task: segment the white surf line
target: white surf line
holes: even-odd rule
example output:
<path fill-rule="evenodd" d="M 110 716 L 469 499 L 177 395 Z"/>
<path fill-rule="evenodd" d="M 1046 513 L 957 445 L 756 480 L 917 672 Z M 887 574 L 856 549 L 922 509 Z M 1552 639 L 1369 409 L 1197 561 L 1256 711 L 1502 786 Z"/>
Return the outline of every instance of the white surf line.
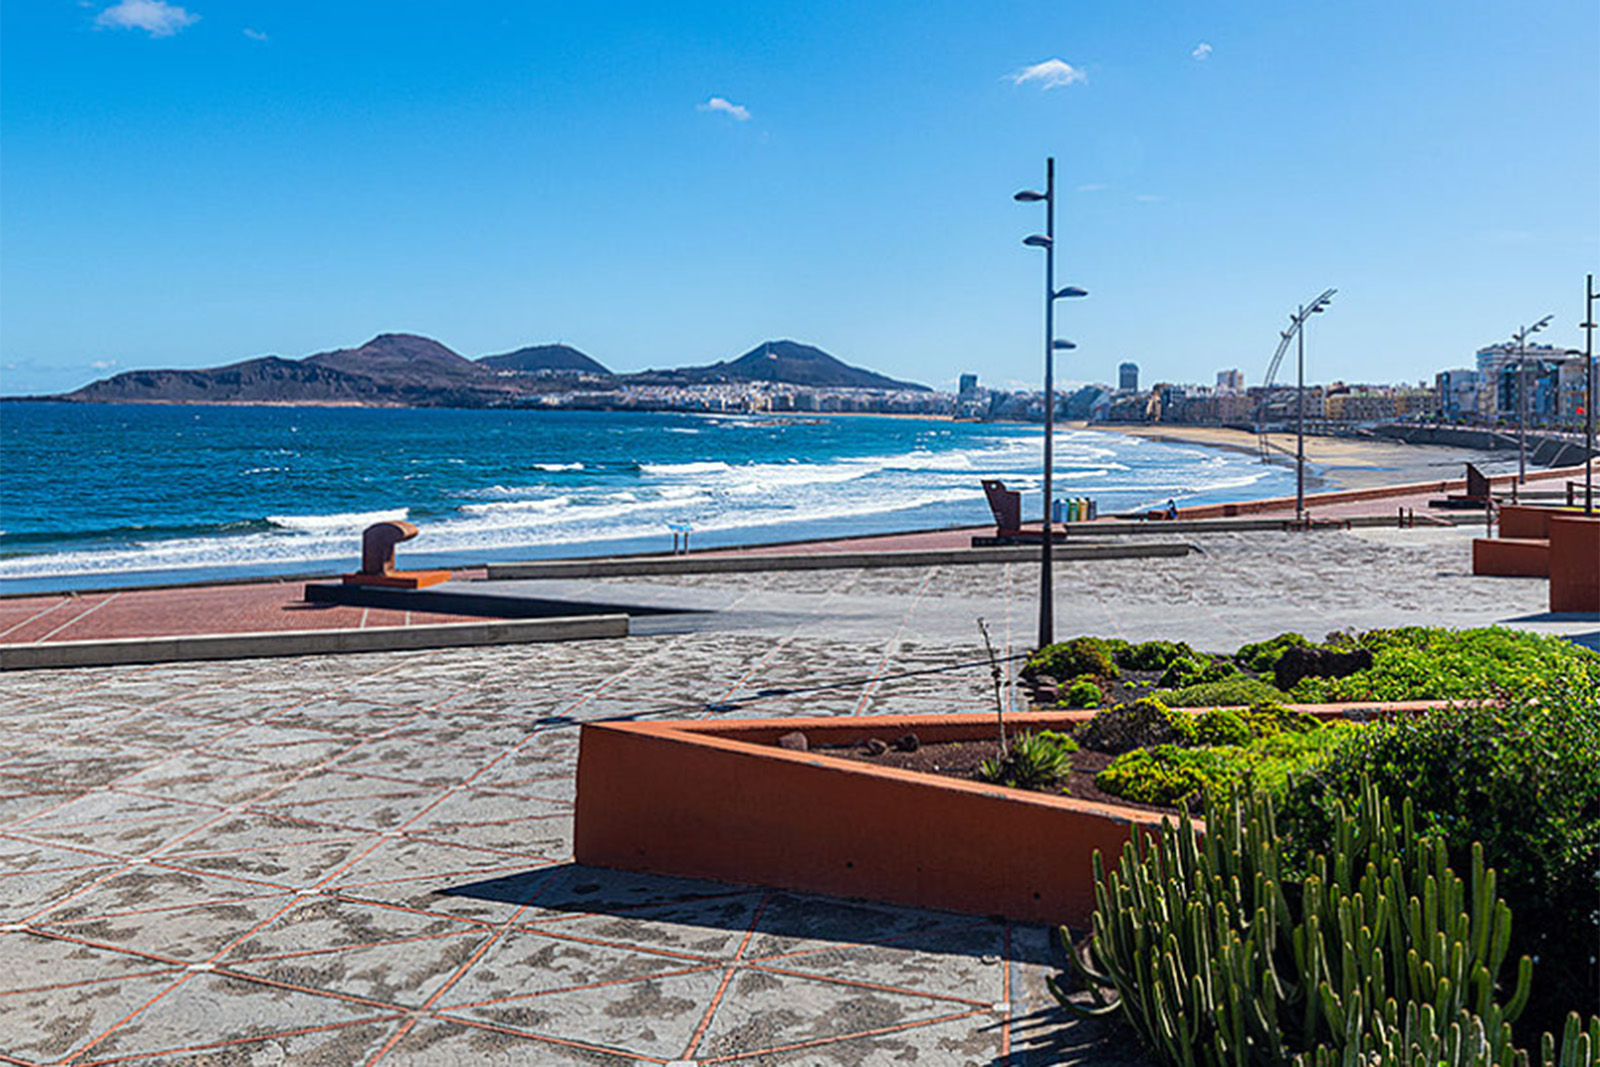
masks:
<path fill-rule="evenodd" d="M 99 603 L 75 616 L 71 619 L 37 639 L 34 643 L 42 643 L 59 633 L 100 610 L 121 596 L 120 592 L 111 594 Z"/>

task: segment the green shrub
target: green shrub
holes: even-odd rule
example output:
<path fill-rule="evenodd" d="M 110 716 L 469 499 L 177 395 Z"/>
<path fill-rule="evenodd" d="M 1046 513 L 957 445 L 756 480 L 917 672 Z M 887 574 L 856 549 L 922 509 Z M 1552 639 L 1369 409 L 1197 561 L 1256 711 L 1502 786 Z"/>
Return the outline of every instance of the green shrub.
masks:
<path fill-rule="evenodd" d="M 1237 746 L 1247 744 L 1255 735 L 1245 717 L 1238 712 L 1227 708 L 1211 708 L 1196 717 L 1197 744 L 1211 746 Z"/>
<path fill-rule="evenodd" d="M 1122 754 L 1096 776 L 1096 785 L 1103 791 L 1128 801 L 1171 807 L 1185 807 L 1199 802 L 1207 792 L 1214 788 L 1219 775 L 1225 773 L 1226 756 L 1216 749 L 1206 748 L 1192 749 L 1169 745 L 1160 745 L 1153 748 L 1137 748 Z"/>
<path fill-rule="evenodd" d="M 1083 675 L 1072 681 L 1061 696 L 1058 702 L 1067 707 L 1077 709 L 1098 708 L 1103 701 L 1104 693 L 1098 680 L 1092 675 Z"/>
<path fill-rule="evenodd" d="M 1078 740 L 1086 748 L 1117 754 L 1137 748 L 1163 744 L 1192 745 L 1196 739 L 1196 728 L 1193 716 L 1185 711 L 1175 711 L 1158 700 L 1144 696 L 1131 704 L 1120 704 L 1113 708 L 1102 711 L 1077 731 Z"/>
<path fill-rule="evenodd" d="M 1115 659 L 1118 666 L 1126 670 L 1147 671 L 1164 671 L 1174 658 L 1195 656 L 1194 650 L 1186 643 L 1161 641 L 1157 640 L 1129 646 L 1117 652 Z"/>
<path fill-rule="evenodd" d="M 1208 664 L 1195 656 L 1180 656 L 1170 661 L 1158 680 L 1157 684 L 1163 688 L 1180 688 L 1200 683 Z"/>
<path fill-rule="evenodd" d="M 1067 641 L 1050 645 L 1033 653 L 1026 662 L 1025 672 L 1031 675 L 1046 674 L 1059 679 L 1076 678 L 1085 674 L 1104 679 L 1118 678 L 1119 672 L 1113 660 L 1113 645 L 1107 639 L 1082 636 Z"/>
<path fill-rule="evenodd" d="M 1396 820 L 1391 805 L 1371 786 L 1360 791 L 1353 807 L 1335 806 L 1332 850 L 1311 859 L 1304 879 L 1291 879 L 1284 869 L 1272 802 L 1259 795 L 1207 804 L 1203 839 L 1185 814 L 1177 827 L 1165 822 L 1153 841 L 1135 832 L 1111 874 L 1095 854 L 1096 902 L 1088 966 L 1078 961 L 1064 927 L 1069 959 L 1089 984 L 1097 1006 L 1083 1009 L 1052 979 L 1049 987 L 1063 1005 L 1080 1014 L 1120 1014 L 1164 1064 L 1209 1067 L 1287 1065 L 1293 1055 L 1326 1048 L 1348 1054 L 1368 1034 L 1403 1018 L 1412 1024 L 1408 1036 L 1427 1049 L 1450 1042 L 1452 1031 L 1482 1033 L 1487 1064 L 1511 1067 L 1516 1056 L 1510 1024 L 1526 1004 L 1533 970 L 1527 956 L 1517 962 L 1515 982 L 1499 984 L 1510 941 L 1511 911 L 1496 891 L 1496 875 L 1475 849 L 1467 884 L 1455 875 L 1438 840 L 1417 831 L 1409 802 Z M 1340 1063 L 1369 1065 L 1367 1058 L 1346 1054 Z M 1437 1064 L 1431 1059 L 1406 1061 L 1406 1067 Z M 1316 1067 L 1335 1062 L 1325 1053 Z"/>
<path fill-rule="evenodd" d="M 1344 678 L 1305 678 L 1294 687 L 1293 698 L 1302 701 L 1338 701 L 1476 698 L 1508 694 L 1514 696 L 1545 691 L 1558 679 L 1600 684 L 1600 655 L 1563 639 L 1496 628 L 1453 630 L 1414 627 L 1367 632 L 1360 637 L 1361 644 L 1373 652 L 1373 667 Z"/>
<path fill-rule="evenodd" d="M 1235 654 L 1235 660 L 1248 670 L 1259 673 L 1271 672 L 1279 659 L 1287 648 L 1296 646 L 1305 647 L 1312 643 L 1302 635 L 1294 632 L 1286 632 L 1266 641 L 1242 645 Z"/>
<path fill-rule="evenodd" d="M 1331 833 L 1331 810 L 1358 790 L 1364 777 L 1387 797 L 1413 799 L 1420 822 L 1444 837 L 1454 863 L 1464 863 L 1476 841 L 1481 843 L 1488 860 L 1500 870 L 1507 895 L 1518 903 L 1514 949 L 1539 959 L 1541 976 L 1529 1022 L 1536 1027 L 1557 1028 L 1568 1008 L 1600 1003 L 1600 970 L 1593 958 L 1600 934 L 1600 685 L 1583 679 L 1536 695 L 1509 699 L 1504 704 L 1457 706 L 1338 732 L 1323 766 L 1288 787 L 1282 824 L 1303 853 L 1324 847 Z M 1571 992 L 1571 1000 L 1548 999 L 1563 988 Z"/>
<path fill-rule="evenodd" d="M 1272 736 L 1281 733 L 1302 733 L 1323 729 L 1325 724 L 1315 716 L 1288 708 L 1271 699 L 1252 704 L 1244 714 L 1253 736 L 1259 738 Z"/>
<path fill-rule="evenodd" d="M 1266 703 L 1281 703 L 1291 698 L 1269 683 L 1241 675 L 1236 675 L 1218 682 L 1190 684 L 1177 689 L 1161 688 L 1150 695 L 1173 707 L 1249 706 Z"/>
<path fill-rule="evenodd" d="M 1046 731 L 1039 733 L 1025 733 L 1013 739 L 1005 756 L 986 760 L 980 766 L 979 777 L 985 781 L 1022 789 L 1041 790 L 1051 787 L 1067 775 L 1071 768 L 1071 753 L 1077 750 L 1077 744 L 1068 735 Z"/>
<path fill-rule="evenodd" d="M 1176 807 L 1194 807 L 1202 796 L 1221 797 L 1240 790 L 1255 790 L 1278 796 L 1285 792 L 1292 778 L 1320 769 L 1337 734 L 1354 727 L 1338 724 L 1306 731 L 1269 733 L 1239 744 L 1192 748 L 1165 745 L 1133 750 L 1119 757 L 1097 777 L 1097 785 L 1104 791 L 1131 801 Z M 1249 720 L 1234 711 L 1206 712 L 1196 723 L 1203 724 L 1208 716 L 1216 715 L 1213 724 L 1230 716 L 1248 730 Z"/>

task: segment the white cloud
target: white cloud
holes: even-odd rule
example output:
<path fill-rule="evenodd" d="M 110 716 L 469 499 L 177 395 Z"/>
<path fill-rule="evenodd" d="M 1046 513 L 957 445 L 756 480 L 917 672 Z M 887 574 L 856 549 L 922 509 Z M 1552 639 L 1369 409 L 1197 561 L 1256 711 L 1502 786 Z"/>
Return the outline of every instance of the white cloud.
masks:
<path fill-rule="evenodd" d="M 1080 185 L 1075 187 L 1075 191 L 1082 193 L 1089 193 L 1103 191 L 1107 189 L 1107 185 L 1103 183 L 1089 183 Z"/>
<path fill-rule="evenodd" d="M 98 360 L 90 362 L 89 366 L 91 369 L 101 371 L 110 370 L 118 365 L 118 361 L 114 360 Z"/>
<path fill-rule="evenodd" d="M 241 32 L 249 39 L 261 42 L 265 42 L 270 39 L 268 34 L 263 31 L 251 28 L 246 28 Z"/>
<path fill-rule="evenodd" d="M 1201 42 L 1192 50 L 1191 55 L 1196 61 L 1204 61 L 1208 59 L 1213 52 L 1213 48 L 1209 43 Z"/>
<path fill-rule="evenodd" d="M 102 27 L 145 30 L 151 37 L 168 37 L 198 21 L 200 17 L 164 0 L 121 0 L 117 4 L 101 11 L 96 18 L 96 24 Z"/>
<path fill-rule="evenodd" d="M 697 110 L 705 112 L 722 112 L 741 122 L 748 121 L 751 117 L 749 110 L 743 105 L 735 104 L 725 98 L 718 96 L 713 96 L 705 103 L 697 106 Z"/>
<path fill-rule="evenodd" d="M 1018 70 L 1008 76 L 1015 84 L 1020 85 L 1032 82 L 1038 82 L 1041 88 L 1046 90 L 1070 85 L 1079 82 L 1086 82 L 1089 78 L 1085 71 L 1075 68 L 1059 58 L 1052 58 Z"/>

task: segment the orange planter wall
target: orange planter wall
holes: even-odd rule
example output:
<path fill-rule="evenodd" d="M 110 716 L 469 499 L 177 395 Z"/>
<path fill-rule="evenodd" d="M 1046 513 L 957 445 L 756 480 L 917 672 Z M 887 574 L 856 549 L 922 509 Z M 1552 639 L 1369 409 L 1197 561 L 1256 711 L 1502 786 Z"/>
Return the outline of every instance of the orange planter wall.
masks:
<path fill-rule="evenodd" d="M 1160 815 L 1126 808 L 921 774 L 774 746 L 777 737 L 799 729 L 813 745 L 852 745 L 873 736 L 889 741 L 913 731 L 923 743 L 996 736 L 995 719 L 989 715 L 967 715 L 587 724 L 582 728 L 577 777 L 575 848 L 577 862 L 597 866 L 762 885 L 1044 923 L 1086 924 L 1094 909 L 1091 856 L 1096 849 L 1114 858 L 1133 831 L 1158 827 Z M 1007 715 L 1010 730 L 1058 727 L 1086 718 L 1092 712 L 1040 712 Z M 1322 715 L 1338 715 L 1339 709 L 1306 708 Z M 1389 711 L 1426 706 L 1388 704 Z"/>
<path fill-rule="evenodd" d="M 1559 514 L 1550 518 L 1549 607 L 1552 612 L 1600 612 L 1600 518 L 1569 514 Z"/>

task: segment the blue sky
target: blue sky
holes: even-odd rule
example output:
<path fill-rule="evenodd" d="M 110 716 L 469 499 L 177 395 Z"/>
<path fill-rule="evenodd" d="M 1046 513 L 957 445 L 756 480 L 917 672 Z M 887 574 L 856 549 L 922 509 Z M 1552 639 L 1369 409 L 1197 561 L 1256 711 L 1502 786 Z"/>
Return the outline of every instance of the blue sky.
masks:
<path fill-rule="evenodd" d="M 1419 380 L 1550 312 L 1556 319 L 1542 338 L 1580 347 L 1584 273 L 1600 270 L 1600 12 L 1593 0 L 1348 2 L 1321 4 L 1094 1 L 768 4 L 314 3 L 293 0 L 30 0 L 5 4 L 0 38 L 0 392 L 64 390 L 118 369 L 211 366 L 268 353 L 297 357 L 396 330 L 430 335 L 471 357 L 561 339 L 622 370 L 731 358 L 769 336 L 802 339 L 885 373 L 943 385 L 969 369 L 996 383 L 1039 379 L 1042 263 L 1019 239 L 1042 226 L 1042 208 L 1013 204 L 1012 191 L 1042 182 L 1045 156 L 1058 157 L 1058 280 L 1088 287 L 1090 298 L 1061 304 L 1058 333 L 1081 346 L 1058 364 L 1063 380 L 1113 380 L 1118 361 L 1140 362 L 1145 380 L 1208 381 L 1228 366 L 1259 382 L 1289 310 L 1330 285 L 1340 293 L 1307 334 L 1314 379 Z"/>

